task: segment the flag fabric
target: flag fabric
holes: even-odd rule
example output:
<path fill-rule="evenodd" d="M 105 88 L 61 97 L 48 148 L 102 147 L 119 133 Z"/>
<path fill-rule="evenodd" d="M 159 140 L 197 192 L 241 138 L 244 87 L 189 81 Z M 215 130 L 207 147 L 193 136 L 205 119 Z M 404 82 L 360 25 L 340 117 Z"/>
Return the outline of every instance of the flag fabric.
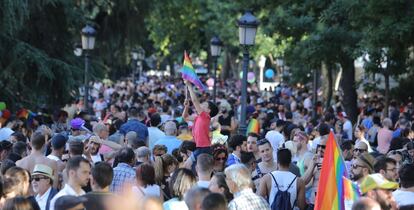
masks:
<path fill-rule="evenodd" d="M 260 130 L 260 125 L 257 119 L 253 118 L 249 121 L 249 123 L 247 128 L 246 135 L 247 135 L 252 132 L 253 133 L 259 134 Z"/>
<path fill-rule="evenodd" d="M 345 177 L 343 177 L 344 194 L 344 198 L 347 200 L 356 201 L 361 195 L 361 193 L 358 185 L 347 178 Z"/>
<path fill-rule="evenodd" d="M 337 143 L 334 138 L 334 135 L 331 130 L 328 138 L 325 151 L 321 169 L 317 192 L 315 202 L 315 210 L 345 210 L 344 201 L 344 183 L 343 176 L 347 176 L 346 171 L 345 163 L 340 150 Z"/>
<path fill-rule="evenodd" d="M 192 83 L 199 88 L 199 90 L 203 91 L 207 89 L 206 88 L 200 80 L 197 75 L 193 66 L 190 58 L 186 52 L 184 52 L 184 59 L 183 66 L 181 69 L 182 78 Z"/>

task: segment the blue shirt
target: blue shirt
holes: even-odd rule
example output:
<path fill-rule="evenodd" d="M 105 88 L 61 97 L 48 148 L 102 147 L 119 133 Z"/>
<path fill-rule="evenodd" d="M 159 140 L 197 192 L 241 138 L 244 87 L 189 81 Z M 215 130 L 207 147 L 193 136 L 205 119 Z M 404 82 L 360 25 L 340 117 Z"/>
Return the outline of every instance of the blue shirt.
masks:
<path fill-rule="evenodd" d="M 135 131 L 139 140 L 146 141 L 148 136 L 148 130 L 147 126 L 140 122 L 139 120 L 135 119 L 130 119 L 120 127 L 119 132 L 120 130 L 120 133 L 125 135 L 130 131 Z"/>
<path fill-rule="evenodd" d="M 120 163 L 113 169 L 114 173 L 112 182 L 110 186 L 110 191 L 113 192 L 117 193 L 122 191 L 122 186 L 128 182 L 133 183 L 135 182 L 136 173 L 134 169 L 129 165 L 125 163 Z"/>
<path fill-rule="evenodd" d="M 241 163 L 240 157 L 239 159 L 236 155 L 235 155 L 232 153 L 231 153 L 228 158 L 226 163 L 226 167 L 230 166 L 231 165 Z"/>
<path fill-rule="evenodd" d="M 177 139 L 177 137 L 175 136 L 164 136 L 166 137 L 162 137 L 157 141 L 156 141 L 154 145 L 165 145 L 167 147 L 168 153 L 168 154 L 172 154 L 172 151 L 175 149 L 180 147 L 182 142 L 181 140 Z"/>

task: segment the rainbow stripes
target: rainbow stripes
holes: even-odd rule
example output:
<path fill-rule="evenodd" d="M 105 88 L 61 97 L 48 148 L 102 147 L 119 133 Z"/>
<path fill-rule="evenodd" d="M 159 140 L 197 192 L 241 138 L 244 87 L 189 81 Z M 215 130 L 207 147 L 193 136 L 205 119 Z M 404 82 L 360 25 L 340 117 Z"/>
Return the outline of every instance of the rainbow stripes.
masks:
<path fill-rule="evenodd" d="M 315 203 L 315 210 L 345 210 L 344 201 L 345 197 L 344 192 L 344 181 L 343 176 L 347 176 L 345 167 L 345 163 L 342 157 L 342 155 L 332 132 L 329 135 L 323 160 L 322 165 L 316 198 Z"/>
<path fill-rule="evenodd" d="M 354 201 L 358 200 L 361 195 L 360 190 L 357 184 L 348 179 L 349 178 L 343 177 L 344 194 L 344 198 L 347 200 Z"/>
<path fill-rule="evenodd" d="M 249 121 L 249 123 L 246 131 L 246 135 L 248 135 L 248 133 L 254 133 L 259 134 L 260 132 L 260 125 L 257 119 L 253 118 Z"/>
<path fill-rule="evenodd" d="M 203 84 L 198 77 L 192 65 L 191 59 L 190 58 L 186 52 L 184 52 L 184 59 L 183 66 L 180 71 L 182 74 L 182 78 L 192 83 L 196 86 L 202 91 L 206 90 L 205 86 Z"/>

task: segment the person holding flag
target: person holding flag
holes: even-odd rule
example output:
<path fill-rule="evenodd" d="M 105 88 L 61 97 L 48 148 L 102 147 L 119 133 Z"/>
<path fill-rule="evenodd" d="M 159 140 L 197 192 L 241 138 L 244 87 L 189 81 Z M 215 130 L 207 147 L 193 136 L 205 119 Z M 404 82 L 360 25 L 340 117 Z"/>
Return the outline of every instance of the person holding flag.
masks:
<path fill-rule="evenodd" d="M 197 158 L 198 154 L 206 153 L 211 154 L 210 148 L 211 144 L 211 140 L 209 135 L 211 118 L 217 115 L 218 111 L 218 107 L 214 103 L 210 101 L 200 102 L 192 86 L 193 83 L 197 87 L 202 91 L 206 90 L 204 86 L 197 76 L 191 62 L 190 58 L 185 51 L 184 56 L 184 64 L 181 70 L 182 76 L 186 85 L 186 99 L 184 105 L 184 110 L 182 116 L 185 121 L 191 120 L 189 118 L 188 111 L 190 103 L 187 97 L 187 90 L 190 94 L 190 98 L 196 110 L 197 115 L 194 119 L 194 123 L 192 131 L 193 137 L 196 144 L 196 149 L 193 153 L 192 157 L 187 160 L 186 167 L 190 167 Z"/>

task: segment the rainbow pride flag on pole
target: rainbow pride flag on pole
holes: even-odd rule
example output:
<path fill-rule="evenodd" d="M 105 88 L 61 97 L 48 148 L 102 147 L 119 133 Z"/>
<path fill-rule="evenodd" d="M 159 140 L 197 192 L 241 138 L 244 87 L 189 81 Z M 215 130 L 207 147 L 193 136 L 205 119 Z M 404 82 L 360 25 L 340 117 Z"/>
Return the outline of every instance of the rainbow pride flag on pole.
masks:
<path fill-rule="evenodd" d="M 342 157 L 341 151 L 337 143 L 334 138 L 334 134 L 331 132 L 329 135 L 323 160 L 320 174 L 321 174 L 319 181 L 317 193 L 315 201 L 315 210 L 344 210 L 345 208 L 344 202 L 345 198 L 344 187 L 344 181 L 343 176 L 347 177 L 345 163 Z"/>
<path fill-rule="evenodd" d="M 199 90 L 203 91 L 207 89 L 206 88 L 200 80 L 197 75 L 194 69 L 190 58 L 186 52 L 184 52 L 184 59 L 183 66 L 180 71 L 182 75 L 182 78 L 192 83 L 199 88 Z"/>
<path fill-rule="evenodd" d="M 257 119 L 253 118 L 249 121 L 249 123 L 246 131 L 246 135 L 247 135 L 252 132 L 253 133 L 259 134 L 260 132 L 260 125 Z"/>

